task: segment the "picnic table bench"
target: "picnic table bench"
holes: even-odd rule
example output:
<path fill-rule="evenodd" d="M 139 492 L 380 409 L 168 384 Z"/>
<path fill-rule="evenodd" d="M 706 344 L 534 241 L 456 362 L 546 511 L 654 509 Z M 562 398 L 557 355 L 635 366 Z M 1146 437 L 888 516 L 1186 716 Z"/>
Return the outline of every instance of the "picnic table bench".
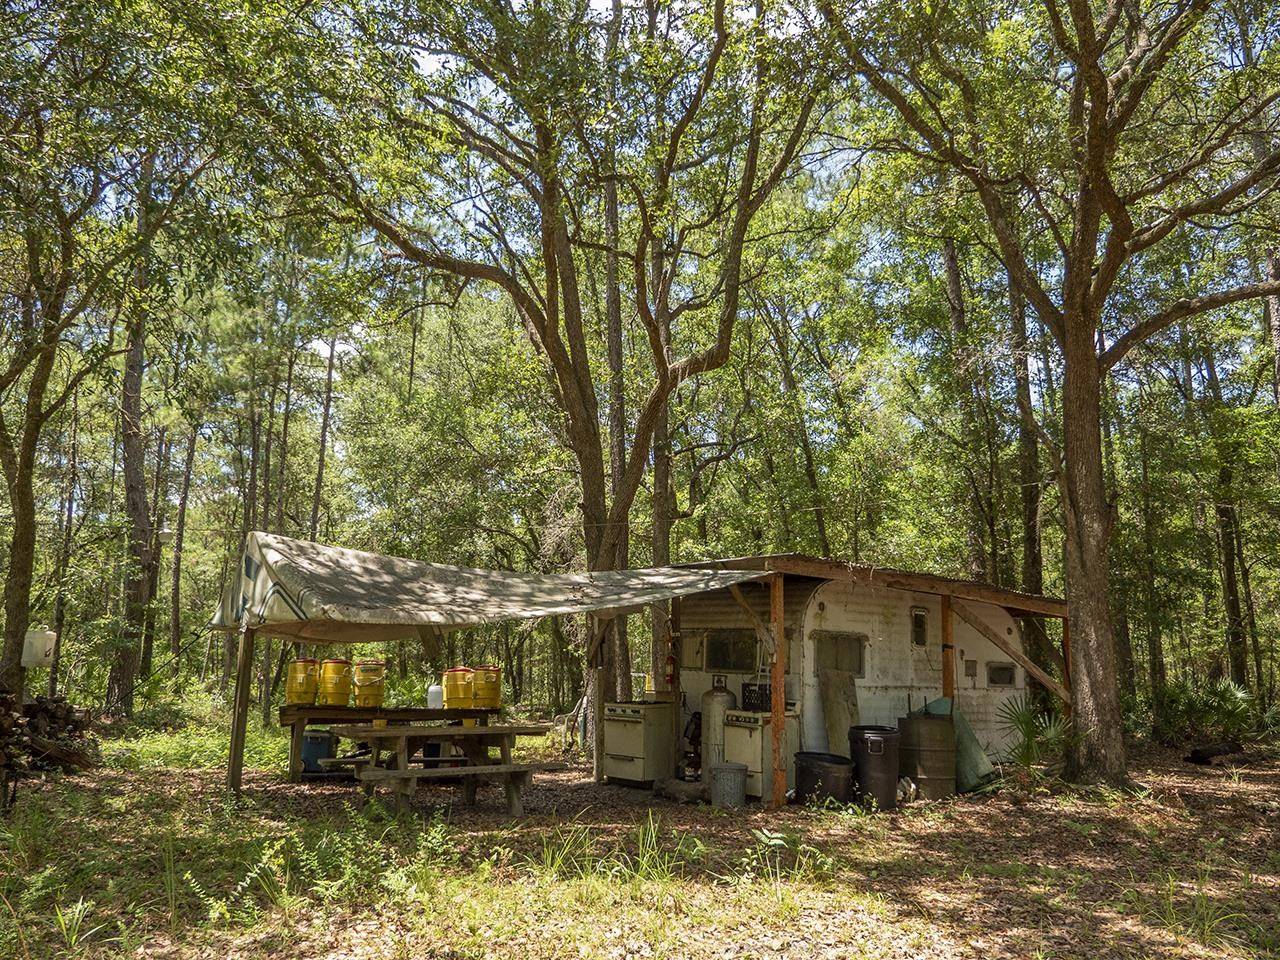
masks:
<path fill-rule="evenodd" d="M 409 723 L 427 721 L 453 721 L 472 719 L 481 724 L 487 724 L 490 717 L 499 711 L 495 708 L 362 707 L 310 705 L 283 705 L 279 711 L 280 726 L 291 728 L 289 755 L 288 778 L 290 782 L 299 782 L 303 779 L 302 748 L 304 731 L 308 725 L 335 724 L 349 724 L 374 721 L 386 721 L 390 723 Z"/>
<path fill-rule="evenodd" d="M 385 783 L 394 789 L 398 809 L 406 810 L 413 792 L 421 780 L 456 778 L 462 779 L 465 801 L 473 805 L 479 780 L 496 780 L 504 784 L 508 811 L 513 816 L 523 815 L 522 790 L 535 771 L 565 769 L 563 762 L 514 763 L 512 753 L 517 736 L 543 736 L 552 729 L 546 725 L 522 725 L 518 724 L 461 726 L 457 725 L 391 724 L 384 726 L 369 724 L 333 725 L 332 731 L 339 736 L 369 744 L 369 754 L 340 759 L 340 764 L 352 766 L 367 795 L 372 795 L 376 784 Z M 462 752 L 462 758 L 440 757 L 438 767 L 412 766 L 411 760 L 419 748 L 430 743 L 455 746 Z M 496 746 L 500 752 L 496 764 L 488 751 Z M 384 750 L 388 755 L 389 766 L 379 766 Z M 457 761 L 459 766 L 442 765 Z"/>

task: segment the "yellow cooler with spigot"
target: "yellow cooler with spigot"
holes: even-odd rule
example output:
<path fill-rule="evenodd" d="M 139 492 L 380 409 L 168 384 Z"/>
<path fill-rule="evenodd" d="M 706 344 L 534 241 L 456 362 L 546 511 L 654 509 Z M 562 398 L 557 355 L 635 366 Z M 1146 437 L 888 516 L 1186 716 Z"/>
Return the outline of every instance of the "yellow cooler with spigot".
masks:
<path fill-rule="evenodd" d="M 470 708 L 474 706 L 474 671 L 466 667 L 456 667 L 444 672 L 443 676 L 444 698 L 444 705 L 446 709 Z"/>
<path fill-rule="evenodd" d="M 382 706 L 384 701 L 386 663 L 382 660 L 361 660 L 354 663 L 353 676 L 355 705 L 359 707 L 374 708 Z"/>
<path fill-rule="evenodd" d="M 318 664 L 315 659 L 299 658 L 290 662 L 286 678 L 285 701 L 287 705 L 312 705 L 316 702 L 318 682 Z"/>
<path fill-rule="evenodd" d="M 502 698 L 501 669 L 494 665 L 481 665 L 473 668 L 473 703 L 476 708 L 495 709 L 500 707 Z"/>
<path fill-rule="evenodd" d="M 350 701 L 352 680 L 352 662 L 347 659 L 327 659 L 320 666 L 316 704 L 323 706 L 348 706 Z"/>

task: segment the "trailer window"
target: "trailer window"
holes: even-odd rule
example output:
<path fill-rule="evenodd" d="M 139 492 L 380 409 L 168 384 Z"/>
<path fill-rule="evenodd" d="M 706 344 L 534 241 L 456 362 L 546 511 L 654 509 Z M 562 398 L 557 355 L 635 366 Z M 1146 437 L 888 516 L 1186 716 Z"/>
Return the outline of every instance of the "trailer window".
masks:
<path fill-rule="evenodd" d="M 927 610 L 922 607 L 912 607 L 911 612 L 911 636 L 913 645 L 920 647 L 927 646 L 928 621 Z"/>
<path fill-rule="evenodd" d="M 987 686 L 992 687 L 1013 687 L 1016 682 L 1016 670 L 1013 663 L 987 662 Z"/>
<path fill-rule="evenodd" d="M 756 658 L 757 638 L 754 630 L 749 628 L 725 628 L 707 631 L 706 648 L 706 670 L 710 672 L 754 672 L 756 668 Z"/>
<path fill-rule="evenodd" d="M 867 634 L 859 632 L 824 630 L 813 630 L 810 635 L 814 644 L 816 665 L 819 670 L 826 669 L 847 672 L 857 678 L 865 678 L 865 651 L 869 638 Z"/>

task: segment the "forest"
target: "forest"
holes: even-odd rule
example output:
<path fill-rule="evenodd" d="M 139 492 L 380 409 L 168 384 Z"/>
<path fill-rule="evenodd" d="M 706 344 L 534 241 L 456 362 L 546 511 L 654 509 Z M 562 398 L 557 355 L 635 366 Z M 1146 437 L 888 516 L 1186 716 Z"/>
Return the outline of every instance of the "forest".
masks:
<path fill-rule="evenodd" d="M 301 803 L 350 849 L 375 842 L 381 823 L 344 810 L 341 788 L 286 794 L 276 724 L 295 643 L 258 638 L 247 765 L 258 800 L 216 799 L 237 665 L 237 635 L 209 629 L 253 531 L 441 564 L 551 576 L 789 553 L 938 575 L 1067 600 L 1070 644 L 1057 621 L 1019 620 L 1028 657 L 1071 690 L 1069 705 L 1033 691 L 1025 716 L 1030 762 L 996 822 L 1012 837 L 1028 802 L 1049 845 L 1059 816 L 1141 836 L 1218 837 L 1216 859 L 1122 862 L 1139 880 L 1082 880 L 1085 903 L 1106 903 L 1143 930 L 1054 912 L 1088 867 L 1047 875 L 1040 917 L 987 936 L 1000 956 L 1267 956 L 1280 949 L 1277 838 L 1280 588 L 1280 8 L 1258 0 L 936 0 L 927 4 L 838 0 L 252 0 L 9 0 L 0 21 L 0 549 L 4 598 L 0 690 L 86 709 L 101 740 L 98 770 L 19 785 L 11 823 L 0 828 L 0 944 L 19 956 L 132 955 L 160 935 L 173 955 L 356 955 L 357 904 L 408 894 L 455 919 L 448 947 L 406 925 L 368 943 L 375 956 L 815 956 L 822 939 L 803 903 L 828 903 L 850 869 L 875 896 L 855 907 L 868 955 L 973 956 L 1022 874 L 985 872 L 985 921 L 954 910 L 972 863 L 931 878 L 953 900 L 887 915 L 910 880 L 827 849 L 814 819 L 753 838 L 747 874 L 773 878 L 769 911 L 731 884 L 745 933 L 706 934 L 718 893 L 669 887 L 700 872 L 684 843 L 703 829 L 686 812 L 622 814 L 594 827 L 623 853 L 596 853 L 572 824 L 503 840 L 496 816 L 451 824 L 431 814 L 396 848 L 397 888 L 373 861 L 340 870 L 324 859 Z M 532 721 L 589 711 L 594 697 L 631 702 L 663 671 L 666 616 L 658 609 L 598 625 L 583 617 L 549 617 L 372 644 L 360 653 L 386 658 L 388 703 L 419 705 L 447 667 L 499 664 L 510 711 Z M 113 815 L 147 825 L 147 806 L 116 808 L 148 772 L 164 770 L 166 827 L 145 828 L 148 887 L 94 890 L 85 871 L 102 868 Z M 544 908 L 494 892 L 525 844 L 564 896 L 614 911 L 551 946 Z M 1229 745 L 1257 764 L 1226 785 L 1228 808 L 1158 798 L 1187 788 L 1177 756 L 1204 743 Z M 322 908 L 339 947 L 297 927 L 322 886 L 347 906 Z M 23 667 L 28 632 L 56 634 L 46 665 Z M 223 836 L 213 876 L 177 866 Z M 684 927 L 707 935 L 663 946 L 671 897 Z M 918 818 L 905 831 L 943 858 L 955 853 Z M 975 845 L 996 826 L 967 809 L 957 813 Z M 635 932 L 648 954 L 613 944 L 610 923 Z M 840 827 L 889 845 L 863 814 Z M 1025 939 L 1028 931 L 1075 931 L 1076 944 Z M 648 842 L 676 844 L 653 875 Z M 74 830 L 50 811 L 79 810 Z"/>

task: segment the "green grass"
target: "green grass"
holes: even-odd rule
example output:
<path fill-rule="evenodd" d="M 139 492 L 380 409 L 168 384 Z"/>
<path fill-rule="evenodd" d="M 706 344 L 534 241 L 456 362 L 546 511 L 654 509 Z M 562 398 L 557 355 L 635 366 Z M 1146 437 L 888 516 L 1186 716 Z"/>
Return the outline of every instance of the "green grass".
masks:
<path fill-rule="evenodd" d="M 932 956 L 981 933 L 967 928 L 966 911 L 977 903 L 995 920 L 1034 914 L 1043 928 L 1077 936 L 1104 926 L 1113 945 L 1139 932 L 1152 955 L 1262 956 L 1277 947 L 1266 909 L 1280 858 L 1229 833 L 1189 845 L 1186 836 L 1206 836 L 1194 808 L 1147 799 L 1140 814 L 1163 829 L 1139 833 L 1128 820 L 1132 811 L 1065 795 L 1029 815 L 999 798 L 907 809 L 889 818 L 851 809 L 792 808 L 775 816 L 696 808 L 612 806 L 607 793 L 582 795 L 571 820 L 539 812 L 516 822 L 494 817 L 499 791 L 483 796 L 480 811 L 453 819 L 442 808 L 398 818 L 380 804 L 360 808 L 356 792 L 284 785 L 284 737 L 252 727 L 248 765 L 273 769 L 279 779 L 233 800 L 221 788 L 227 736 L 224 715 L 200 708 L 185 729 L 133 731 L 130 739 L 103 745 L 110 765 L 85 776 L 30 783 L 8 821 L 0 821 L 0 958 L 125 957 L 144 949 L 178 960 L 211 955 L 340 955 L 375 937 L 374 957 L 609 957 L 626 955 L 716 957 L 727 944 L 753 944 L 763 956 L 785 951 L 768 943 L 836 943 L 844 956 Z M 1032 835 L 1052 816 L 1051 842 L 1039 847 Z M 1088 944 L 1089 933 L 1070 957 L 1106 955 Z M 1026 942 L 1027 956 L 1046 944 Z"/>
<path fill-rule="evenodd" d="M 120 732 L 125 736 L 105 741 L 102 746 L 103 763 L 112 768 L 137 771 L 160 768 L 213 769 L 226 766 L 230 739 L 230 713 L 226 708 L 209 699 L 196 699 L 187 704 L 184 724 L 153 729 L 135 726 Z M 283 770 L 287 767 L 288 733 L 273 723 L 264 729 L 257 714 L 251 714 L 245 745 L 245 767 Z M 172 719 L 166 712 L 165 720 L 170 723 Z"/>

